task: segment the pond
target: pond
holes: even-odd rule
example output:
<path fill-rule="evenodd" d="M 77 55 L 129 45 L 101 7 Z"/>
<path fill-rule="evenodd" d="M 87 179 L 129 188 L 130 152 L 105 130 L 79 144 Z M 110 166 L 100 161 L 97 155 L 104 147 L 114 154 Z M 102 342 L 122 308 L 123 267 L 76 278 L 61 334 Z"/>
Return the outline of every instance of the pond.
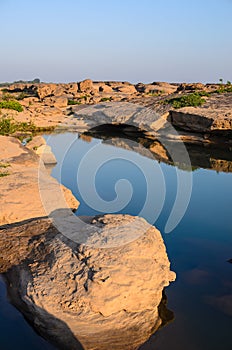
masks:
<path fill-rule="evenodd" d="M 232 324 L 232 265 L 229 261 L 232 257 L 232 177 L 231 168 L 232 154 L 231 150 L 206 149 L 202 146 L 187 147 L 193 167 L 193 171 L 181 164 L 175 167 L 160 147 L 153 148 L 144 141 L 139 143 L 114 135 L 110 138 L 97 134 L 83 136 L 73 133 L 65 133 L 45 136 L 58 161 L 51 174 L 71 190 L 81 203 L 75 215 L 93 215 L 111 212 L 142 216 L 160 230 L 165 243 L 172 270 L 176 272 L 177 278 L 165 291 L 168 302 L 168 308 L 174 312 L 174 320 L 162 328 L 140 347 L 140 350 L 178 350 L 182 349 L 197 350 L 214 349 L 230 350 L 232 346 L 231 328 Z M 24 319 L 18 313 L 6 321 L 16 333 L 20 331 L 24 334 L 25 343 L 24 350 L 29 343 L 33 349 L 53 349 L 36 335 L 30 327 L 25 325 Z M 186 206 L 181 208 L 178 219 L 171 232 L 167 233 L 166 226 L 175 202 L 176 195 L 179 189 L 178 177 L 192 185 L 190 201 L 185 198 Z M 3 349 L 14 349 L 15 342 L 11 340 L 8 344 L 4 337 L 8 330 L 1 332 L 0 344 L 6 344 Z M 4 296 L 1 307 L 1 325 L 4 324 L 4 307 L 11 307 Z M 148 198 L 149 203 L 144 210 Z M 94 179 L 94 185 L 90 183 Z"/>

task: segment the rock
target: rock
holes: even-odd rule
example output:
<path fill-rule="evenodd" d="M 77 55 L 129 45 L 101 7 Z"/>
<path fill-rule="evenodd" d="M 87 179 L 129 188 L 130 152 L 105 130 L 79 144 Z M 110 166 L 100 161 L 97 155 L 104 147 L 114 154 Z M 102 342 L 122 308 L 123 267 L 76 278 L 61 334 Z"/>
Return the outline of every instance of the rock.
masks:
<path fill-rule="evenodd" d="M 74 210 L 78 207 L 79 203 L 71 193 L 72 192 L 58 184 L 56 180 L 48 175 L 45 167 L 38 156 L 32 151 L 27 148 L 22 146 L 18 140 L 12 137 L 0 136 L 0 162 L 6 163 L 10 165 L 9 170 L 9 175 L 1 178 L 1 197 L 0 210 L 1 214 L 0 219 L 0 225 L 8 224 L 39 217 L 47 217 L 48 213 L 45 209 L 40 194 L 41 189 L 39 185 L 39 179 L 45 188 L 47 187 L 53 192 L 53 196 L 51 199 L 55 205 L 62 207 L 69 207 Z M 60 195 L 64 192 L 65 199 Z"/>
<path fill-rule="evenodd" d="M 176 92 L 177 88 L 177 86 L 164 82 L 154 82 L 151 84 L 144 84 L 140 83 L 135 86 L 137 91 L 141 93 L 152 94 L 170 94 Z"/>
<path fill-rule="evenodd" d="M 183 83 L 181 84 L 180 84 L 177 90 L 177 92 L 182 91 L 180 92 L 187 91 L 204 91 L 206 90 L 206 86 L 202 83 Z"/>
<path fill-rule="evenodd" d="M 55 85 L 57 84 L 39 84 L 37 88 L 37 93 L 40 100 L 42 100 L 46 97 L 53 95 L 55 91 L 57 86 Z"/>
<path fill-rule="evenodd" d="M 43 101 L 46 106 L 51 106 L 57 108 L 63 108 L 67 107 L 68 103 L 68 99 L 67 96 L 63 95 L 64 96 L 50 97 L 45 97 Z"/>
<path fill-rule="evenodd" d="M 118 86 L 117 89 L 118 92 L 128 94 L 133 94 L 137 93 L 137 91 L 134 85 L 120 85 L 122 86 Z"/>
<path fill-rule="evenodd" d="M 37 97 L 27 97 L 22 100 L 20 100 L 20 104 L 25 107 L 29 107 L 34 104 L 36 104 L 40 101 L 39 100 Z"/>
<path fill-rule="evenodd" d="M 135 85 L 136 90 L 141 93 L 144 93 L 145 89 L 145 84 L 141 83 L 139 83 Z"/>
<path fill-rule="evenodd" d="M 78 90 L 81 92 L 86 92 L 90 91 L 94 88 L 92 80 L 88 79 L 84 80 L 78 83 Z"/>
<path fill-rule="evenodd" d="M 27 148 L 29 148 L 31 150 L 35 150 L 39 147 L 45 145 L 46 145 L 46 141 L 45 140 L 42 136 L 38 135 L 36 136 L 34 136 L 31 141 L 27 144 Z"/>
<path fill-rule="evenodd" d="M 105 84 L 100 84 L 99 87 L 99 92 L 110 93 L 114 92 L 113 91 L 112 87 L 109 86 Z"/>
<path fill-rule="evenodd" d="M 84 349 L 106 350 L 110 348 L 128 350 L 136 349 L 150 337 L 162 324 L 159 308 L 162 298 L 162 293 L 165 286 L 175 279 L 175 274 L 170 271 L 170 266 L 162 238 L 158 230 L 146 223 L 143 219 L 122 215 L 108 215 L 101 217 L 97 217 L 88 223 L 102 232 L 99 236 L 108 236 L 112 228 L 117 231 L 123 223 L 129 227 L 145 227 L 144 233 L 130 243 L 106 249 L 97 248 L 82 244 L 78 245 L 62 236 L 44 220 L 25 224 L 18 229 L 10 228 L 3 230 L 0 241 L 6 248 L 0 250 L 3 254 L 2 260 L 7 271 L 6 276 L 10 286 L 9 291 L 11 300 L 30 320 L 41 334 L 53 340 L 60 348 L 69 349 L 80 349 L 80 344 L 74 338 L 80 341 Z M 21 252 L 19 254 L 8 241 L 7 237 L 17 237 Z M 136 226 L 132 225 L 136 220 Z M 30 235 L 33 239 L 29 240 Z"/>
<path fill-rule="evenodd" d="M 177 91 L 177 87 L 178 86 L 174 85 L 164 82 L 154 82 L 152 83 L 153 89 L 157 91 L 157 93 L 170 94 L 175 93 Z"/>
<path fill-rule="evenodd" d="M 225 134 L 232 131 L 232 113 L 230 108 L 221 108 L 214 109 L 197 107 L 187 107 L 176 110 L 170 110 L 170 120 L 173 125 L 185 130 L 193 132 L 208 133 L 218 133 L 222 132 Z"/>
<path fill-rule="evenodd" d="M 80 125 L 80 130 L 86 131 L 104 124 L 126 124 L 149 132 L 150 131 L 154 132 L 163 126 L 166 121 L 166 117 L 160 116 L 150 109 L 145 108 L 142 106 L 131 103 L 123 102 L 109 102 L 105 103 L 102 103 L 98 105 L 92 105 L 87 107 L 80 110 L 78 106 L 75 106 L 72 108 L 76 122 L 76 126 L 78 130 L 78 125 Z"/>
<path fill-rule="evenodd" d="M 66 91 L 64 91 L 68 94 L 73 94 L 75 96 L 78 91 L 78 84 L 76 83 L 69 83 L 65 85 Z"/>
<path fill-rule="evenodd" d="M 54 155 L 51 150 L 51 147 L 45 144 L 38 147 L 35 151 L 36 154 L 41 158 L 45 165 L 56 164 L 57 162 L 57 161 Z"/>

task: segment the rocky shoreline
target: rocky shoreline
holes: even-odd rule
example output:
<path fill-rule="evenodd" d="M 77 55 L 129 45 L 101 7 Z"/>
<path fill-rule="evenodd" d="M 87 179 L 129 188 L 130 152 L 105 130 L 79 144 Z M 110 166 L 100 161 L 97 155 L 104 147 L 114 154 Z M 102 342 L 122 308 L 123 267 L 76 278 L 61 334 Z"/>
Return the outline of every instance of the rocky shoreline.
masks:
<path fill-rule="evenodd" d="M 8 110 L 2 110 L 2 114 L 9 116 L 20 122 L 31 122 L 40 127 L 52 127 L 69 128 L 74 127 L 79 131 L 87 131 L 93 126 L 86 118 L 85 107 L 99 105 L 106 109 L 108 105 L 116 103 L 125 104 L 124 117 L 127 110 L 126 104 L 138 109 L 143 107 L 147 110 L 138 120 L 125 118 L 109 117 L 107 123 L 119 124 L 131 122 L 135 126 L 154 135 L 157 131 L 166 132 L 167 123 L 178 129 L 181 137 L 187 133 L 188 137 L 194 141 L 197 135 L 201 142 L 214 142 L 214 137 L 217 136 L 230 141 L 232 129 L 232 87 L 218 84 L 171 84 L 164 82 L 154 82 L 150 84 L 138 84 L 134 85 L 127 82 L 96 82 L 89 79 L 77 83 L 57 84 L 42 83 L 34 84 L 14 84 L 0 88 L 0 99 L 17 99 L 23 107 L 23 112 Z M 203 98 L 204 102 L 194 107 L 188 107 L 174 108 L 170 101 L 177 98 L 189 95 L 197 94 Z M 100 125 L 103 121 L 101 116 L 95 114 L 99 118 L 94 122 Z"/>
<path fill-rule="evenodd" d="M 175 280 L 175 273 L 170 270 L 170 264 L 160 232 L 142 219 L 124 215 L 106 215 L 101 217 L 81 219 L 89 228 L 86 233 L 87 244 L 74 242 L 61 233 L 55 226 L 48 208 L 44 207 L 39 183 L 43 183 L 43 190 L 49 192 L 49 208 L 56 207 L 59 213 L 78 209 L 79 203 L 72 193 L 49 175 L 48 165 L 57 161 L 40 136 L 34 138 L 24 147 L 16 137 L 0 136 L 0 162 L 4 171 L 1 178 L 0 257 L 0 273 L 4 274 L 8 284 L 8 292 L 11 300 L 40 333 L 62 349 L 126 349 L 136 349 L 142 344 L 165 322 L 160 308 L 163 304 L 163 289 Z M 113 138 L 111 142 L 127 149 L 133 148 L 128 139 L 137 140 L 136 152 L 148 152 L 150 156 L 172 165 L 172 160 L 167 149 L 178 149 L 177 144 L 184 141 L 193 166 L 201 166 L 220 171 L 232 172 L 231 146 L 232 118 L 232 92 L 216 93 L 220 85 L 154 83 L 133 85 L 126 82 L 96 82 L 87 80 L 78 83 L 62 84 L 16 84 L 0 89 L 0 98 L 17 99 L 23 107 L 22 112 L 2 108 L 2 116 L 24 123 L 32 123 L 38 127 L 55 127 L 59 130 L 77 130 L 83 138 L 100 135 L 112 131 L 114 125 L 126 138 L 119 143 Z M 167 100 L 201 91 L 207 94 L 203 106 L 174 108 Z M 102 238 L 110 240 L 112 232 L 116 234 L 118 242 L 116 247 L 100 248 L 98 244 Z M 134 239 L 126 242 L 121 238 L 126 234 L 133 235 Z M 197 152 L 198 145 L 204 145 L 205 153 Z M 224 147 L 228 150 L 224 156 Z"/>
<path fill-rule="evenodd" d="M 167 321 L 167 312 L 163 297 L 163 290 L 171 281 L 175 280 L 175 273 L 170 271 L 170 265 L 163 240 L 159 231 L 147 223 L 144 219 L 127 215 L 107 215 L 100 217 L 83 219 L 94 229 L 87 232 L 88 244 L 76 243 L 59 232 L 53 224 L 52 219 L 44 208 L 38 185 L 38 176 L 42 177 L 42 182 L 53 188 L 54 197 L 49 199 L 59 207 L 56 194 L 58 186 L 64 194 L 67 206 L 74 210 L 80 205 L 70 192 L 51 178 L 43 162 L 49 163 L 47 156 L 44 161 L 33 150 L 21 145 L 20 141 L 11 137 L 1 136 L 0 145 L 1 163 L 9 164 L 9 175 L 1 178 L 0 273 L 4 274 L 8 287 L 8 294 L 12 303 L 20 310 L 39 333 L 61 349 L 109 349 L 135 349 L 142 344 L 161 326 Z M 105 248 L 98 248 L 98 240 L 112 239 L 112 236 L 117 238 L 117 246 Z M 35 150 L 39 153 L 39 148 L 43 147 L 39 138 L 35 138 L 32 143 L 40 146 Z M 125 236 L 133 234 L 134 239 L 125 243 Z"/>

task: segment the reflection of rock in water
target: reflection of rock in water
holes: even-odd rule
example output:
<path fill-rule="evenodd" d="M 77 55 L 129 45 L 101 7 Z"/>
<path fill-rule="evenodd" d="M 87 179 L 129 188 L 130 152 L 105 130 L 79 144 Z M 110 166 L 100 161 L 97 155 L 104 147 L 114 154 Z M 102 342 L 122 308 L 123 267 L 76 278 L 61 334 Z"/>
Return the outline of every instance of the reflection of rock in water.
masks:
<path fill-rule="evenodd" d="M 144 133 L 137 128 L 124 125 L 103 125 L 90 131 L 89 130 L 88 134 L 98 138 L 103 139 L 105 143 L 128 150 L 134 151 L 146 157 L 155 159 L 162 162 L 173 165 L 173 161 L 171 158 L 170 153 L 174 153 L 176 158 L 175 160 L 176 164 L 175 165 L 184 170 L 187 164 L 183 163 L 184 156 L 182 147 L 178 147 L 181 140 L 168 138 L 168 135 L 163 135 L 156 139 L 147 137 Z M 188 153 L 193 169 L 198 168 L 202 168 L 225 172 L 232 172 L 232 150 L 230 146 L 221 142 L 216 144 L 214 143 L 192 142 L 185 140 L 187 141 L 183 141 Z"/>
<path fill-rule="evenodd" d="M 0 244 L 1 258 L 0 263 L 2 272 L 6 272 L 11 300 L 25 315 L 34 325 L 40 333 L 56 343 L 61 349 L 81 349 L 80 345 L 75 339 L 79 340 L 85 349 L 136 349 L 148 339 L 165 322 L 174 316 L 166 311 L 166 302 L 165 297 L 162 293 L 165 286 L 175 279 L 175 274 L 170 271 L 170 265 L 162 238 L 158 230 L 148 224 L 142 219 L 138 219 L 146 228 L 146 232 L 134 241 L 127 244 L 105 249 L 89 247 L 72 242 L 57 232 L 46 219 L 42 219 L 6 227 L 2 230 Z M 99 224 L 105 233 L 113 226 L 118 225 L 123 221 L 131 223 L 135 218 L 126 215 L 107 215 L 102 218 L 95 218 L 93 225 Z"/>

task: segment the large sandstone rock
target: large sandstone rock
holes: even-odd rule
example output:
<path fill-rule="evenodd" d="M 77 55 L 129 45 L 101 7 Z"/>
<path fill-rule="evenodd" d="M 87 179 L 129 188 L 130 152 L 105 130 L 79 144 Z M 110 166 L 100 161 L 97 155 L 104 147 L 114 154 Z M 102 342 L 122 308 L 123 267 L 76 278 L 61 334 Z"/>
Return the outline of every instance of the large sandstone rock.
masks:
<path fill-rule="evenodd" d="M 61 95 L 63 96 L 48 97 L 44 98 L 44 102 L 45 106 L 51 106 L 57 108 L 63 108 L 67 107 L 68 103 L 68 99 L 67 95 Z"/>
<path fill-rule="evenodd" d="M 110 93 L 114 92 L 113 91 L 112 87 L 108 85 L 104 84 L 98 84 L 98 88 L 99 92 Z M 94 85 L 95 87 L 97 86 L 95 85 Z"/>
<path fill-rule="evenodd" d="M 177 86 L 164 82 L 154 82 L 151 84 L 147 84 L 139 83 L 135 86 L 137 91 L 141 93 L 152 94 L 150 93 L 157 94 L 161 93 L 164 94 L 170 94 L 176 92 L 177 88 Z"/>
<path fill-rule="evenodd" d="M 0 136 L 0 162 L 7 164 L 9 164 L 9 175 L 1 178 L 0 185 L 1 196 L 0 207 L 0 225 L 18 222 L 29 219 L 34 218 L 47 216 L 48 214 L 45 209 L 40 194 L 40 188 L 39 179 L 45 186 L 47 185 L 54 194 L 51 200 L 54 200 L 55 204 L 59 205 L 57 201 L 57 196 L 62 201 L 62 197 L 60 191 L 64 192 L 64 200 L 70 208 L 76 209 L 78 207 L 79 203 L 67 188 L 58 185 L 57 181 L 49 176 L 43 163 L 35 153 L 27 148 L 22 146 L 18 140 L 12 137 Z"/>
<path fill-rule="evenodd" d="M 181 91 L 200 91 L 198 90 L 202 91 L 206 90 L 206 86 L 202 83 L 183 83 L 181 84 L 180 84 L 177 90 L 178 92 Z"/>
<path fill-rule="evenodd" d="M 74 113 L 75 123 L 78 129 L 78 125 L 81 131 L 86 131 L 104 124 L 126 124 L 129 126 L 135 127 L 148 132 L 153 132 L 161 128 L 165 124 L 166 120 L 166 116 L 160 116 L 150 109 L 145 108 L 142 106 L 131 103 L 121 102 L 109 102 L 107 103 L 101 103 L 97 105 L 88 106 L 88 107 L 81 109 L 77 106 L 74 106 L 72 109 Z"/>
<path fill-rule="evenodd" d="M 205 108 L 187 107 L 176 110 L 170 110 L 170 120 L 173 125 L 178 127 L 182 129 L 194 132 L 207 133 L 218 133 L 222 132 L 226 135 L 226 132 L 232 133 L 232 113 L 231 108 L 215 108 L 217 109 Z"/>
<path fill-rule="evenodd" d="M 57 87 L 57 85 L 55 84 L 39 84 L 37 88 L 37 92 L 38 96 L 41 100 L 48 96 L 49 96 L 53 95 Z"/>
<path fill-rule="evenodd" d="M 79 91 L 84 92 L 88 92 L 92 90 L 94 88 L 92 80 L 88 79 L 87 79 L 85 80 L 84 80 L 78 83 L 78 87 Z"/>
<path fill-rule="evenodd" d="M 127 85 L 122 85 L 117 87 L 117 91 L 121 93 L 129 94 L 133 94 L 137 93 L 137 91 L 134 85 L 129 85 L 125 84 Z"/>
<path fill-rule="evenodd" d="M 34 325 L 41 334 L 53 340 L 63 349 L 80 349 L 79 340 L 85 349 L 105 350 L 110 348 L 128 350 L 136 349 L 143 343 L 161 326 L 162 322 L 159 308 L 162 298 L 162 293 L 165 286 L 175 279 L 175 274 L 171 271 L 164 244 L 159 231 L 141 219 L 123 215 L 108 215 L 90 220 L 89 225 L 95 227 L 105 237 L 124 222 L 133 227 L 133 222 L 140 220 L 142 224 L 137 226 L 146 228 L 141 236 L 132 242 L 115 247 L 104 249 L 91 247 L 87 245 L 78 245 L 62 236 L 44 220 L 27 223 L 19 228 L 10 228 L 3 230 L 0 240 L 2 266 L 8 271 L 6 275 L 10 285 L 9 292 L 12 301 Z M 16 241 L 20 248 L 20 253 L 14 248 L 12 239 Z"/>

